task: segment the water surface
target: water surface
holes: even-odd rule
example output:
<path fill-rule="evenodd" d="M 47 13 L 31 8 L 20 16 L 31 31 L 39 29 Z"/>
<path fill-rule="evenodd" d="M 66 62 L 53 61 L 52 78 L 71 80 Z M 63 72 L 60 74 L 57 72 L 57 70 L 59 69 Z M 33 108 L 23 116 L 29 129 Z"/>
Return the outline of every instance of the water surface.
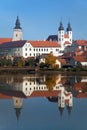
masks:
<path fill-rule="evenodd" d="M 3 130 L 32 130 L 59 130 L 57 129 L 64 130 L 86 130 L 87 128 L 87 77 L 85 76 L 79 76 L 81 77 L 73 76 L 64 76 L 60 74 L 57 74 L 52 76 L 48 75 L 29 75 L 15 76 L 9 75 L 8 77 L 6 76 L 1 75 L 0 78 L 0 129 Z"/>

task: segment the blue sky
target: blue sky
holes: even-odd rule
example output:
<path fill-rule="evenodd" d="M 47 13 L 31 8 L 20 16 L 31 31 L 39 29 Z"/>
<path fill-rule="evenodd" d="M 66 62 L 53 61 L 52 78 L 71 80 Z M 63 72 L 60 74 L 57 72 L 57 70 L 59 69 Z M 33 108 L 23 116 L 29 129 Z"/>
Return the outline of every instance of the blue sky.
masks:
<path fill-rule="evenodd" d="M 49 34 L 57 34 L 60 21 L 62 20 L 63 25 L 65 30 L 66 30 L 67 24 L 70 21 L 72 27 L 73 33 L 73 39 L 87 39 L 87 0 L 46 0 L 0 0 L 0 37 L 12 37 L 13 35 L 13 29 L 15 25 L 16 18 L 18 15 L 21 23 L 21 26 L 23 30 L 23 35 L 24 39 L 31 40 L 43 40 L 47 38 Z"/>

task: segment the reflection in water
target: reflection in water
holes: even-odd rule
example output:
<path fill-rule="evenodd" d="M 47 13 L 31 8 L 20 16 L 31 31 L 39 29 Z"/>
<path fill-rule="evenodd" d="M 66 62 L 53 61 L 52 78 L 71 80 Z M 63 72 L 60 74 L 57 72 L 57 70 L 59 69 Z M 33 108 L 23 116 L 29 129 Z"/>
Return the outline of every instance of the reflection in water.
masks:
<path fill-rule="evenodd" d="M 63 76 L 60 74 L 56 75 L 52 75 L 54 76 L 46 75 L 36 75 L 18 76 L 7 76 L 9 77 L 4 76 L 0 76 L 0 98 L 3 99 L 13 99 L 14 108 L 15 110 L 17 119 L 19 119 L 20 114 L 23 106 L 23 98 L 38 97 L 46 97 L 50 102 L 54 102 L 58 103 L 59 110 L 61 115 L 62 115 L 64 110 L 65 106 L 67 106 L 68 113 L 70 114 L 72 109 L 73 103 L 73 96 L 78 98 L 87 97 L 87 77 L 69 76 Z"/>

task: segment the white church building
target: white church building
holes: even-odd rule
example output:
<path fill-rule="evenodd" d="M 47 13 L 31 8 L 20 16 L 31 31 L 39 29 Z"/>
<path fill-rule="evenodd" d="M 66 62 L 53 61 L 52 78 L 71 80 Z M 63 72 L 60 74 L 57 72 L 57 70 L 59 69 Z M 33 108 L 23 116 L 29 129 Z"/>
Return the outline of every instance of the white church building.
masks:
<path fill-rule="evenodd" d="M 23 40 L 23 34 L 22 29 L 20 25 L 20 22 L 19 17 L 17 17 L 14 29 L 13 30 L 13 37 L 11 42 L 7 42 L 0 44 L 0 56 L 4 56 L 2 55 L 9 56 L 17 56 L 26 58 L 30 57 L 34 57 L 39 56 L 43 54 L 47 54 L 51 53 L 55 56 L 59 56 L 63 54 L 64 50 L 64 49 L 66 46 L 70 46 L 72 43 L 72 29 L 70 25 L 70 23 L 68 23 L 68 27 L 67 28 L 66 33 L 65 35 L 64 28 L 62 22 L 60 22 L 60 27 L 59 25 L 58 33 L 57 38 L 58 36 L 58 41 L 46 41 L 48 40 L 38 41 L 40 40 L 35 41 Z"/>

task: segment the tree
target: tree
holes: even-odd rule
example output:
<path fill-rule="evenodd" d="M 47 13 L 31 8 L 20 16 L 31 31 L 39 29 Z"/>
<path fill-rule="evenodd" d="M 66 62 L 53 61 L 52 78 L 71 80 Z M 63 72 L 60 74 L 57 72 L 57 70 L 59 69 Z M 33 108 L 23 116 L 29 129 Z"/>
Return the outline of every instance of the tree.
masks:
<path fill-rule="evenodd" d="M 52 76 L 47 76 L 46 79 L 45 83 L 49 91 L 52 91 L 56 84 L 56 76 L 54 76 L 50 75 Z"/>
<path fill-rule="evenodd" d="M 12 66 L 12 61 L 9 59 L 4 59 L 6 58 L 0 60 L 0 66 Z"/>
<path fill-rule="evenodd" d="M 52 69 L 56 61 L 55 55 L 54 57 L 52 53 L 51 53 L 47 55 L 46 54 L 45 60 L 46 64 L 50 65 L 51 67 Z"/>

